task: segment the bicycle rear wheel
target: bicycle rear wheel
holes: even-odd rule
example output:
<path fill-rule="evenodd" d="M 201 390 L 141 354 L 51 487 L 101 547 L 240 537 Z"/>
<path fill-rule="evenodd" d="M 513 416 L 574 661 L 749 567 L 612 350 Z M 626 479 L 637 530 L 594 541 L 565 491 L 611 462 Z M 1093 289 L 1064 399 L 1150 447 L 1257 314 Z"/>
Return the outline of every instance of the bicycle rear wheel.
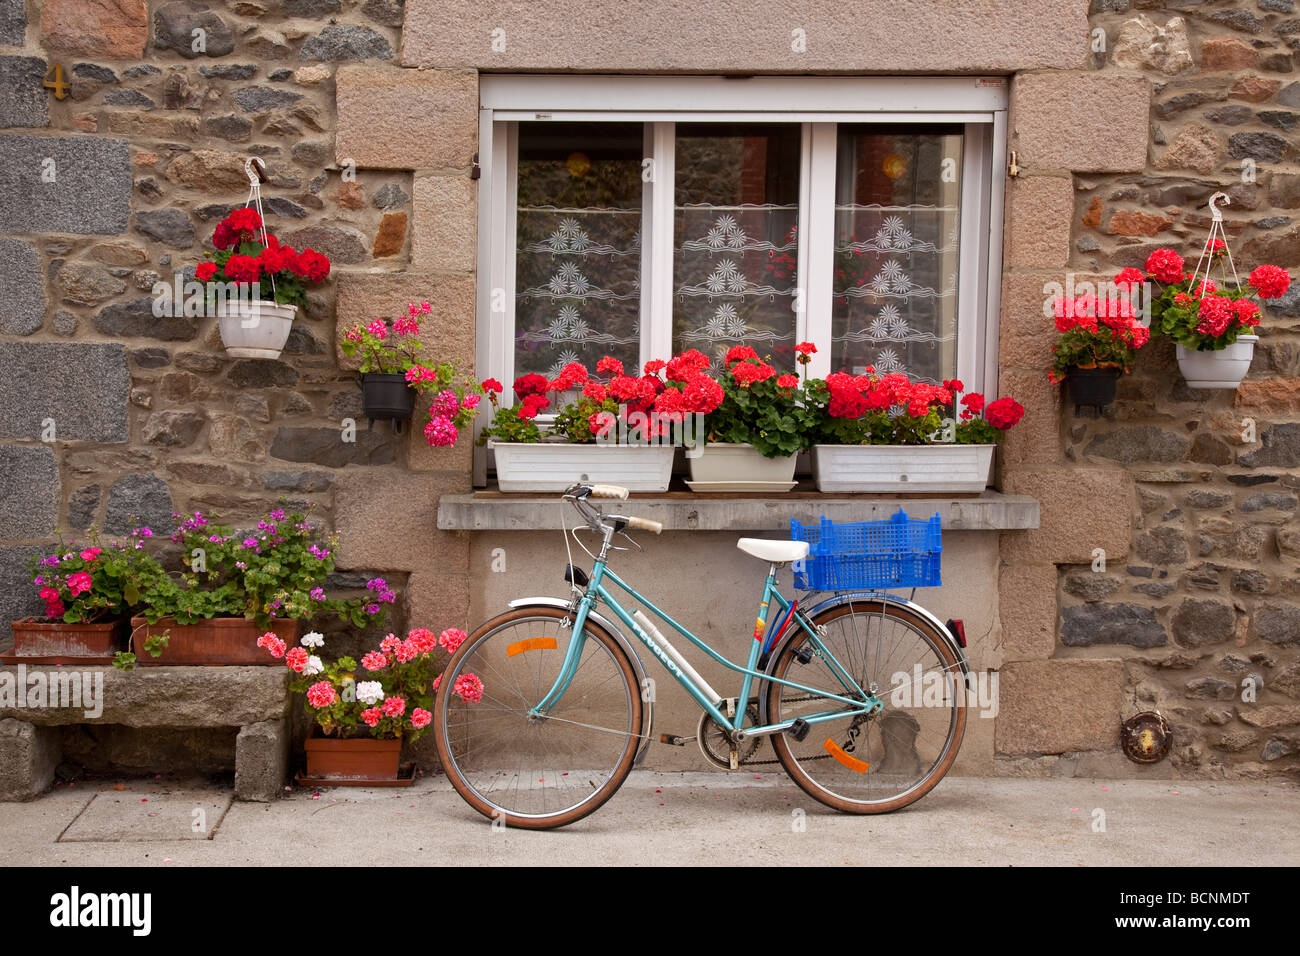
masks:
<path fill-rule="evenodd" d="M 786 732 L 771 737 L 777 756 L 790 777 L 810 796 L 840 811 L 861 814 L 893 812 L 921 798 L 939 782 L 956 758 L 966 722 L 966 689 L 957 655 L 930 622 L 896 606 L 868 600 L 831 608 L 812 620 L 821 642 L 864 691 L 884 701 L 884 709 L 868 717 L 845 717 L 811 725 L 803 742 Z M 801 627 L 778 650 L 772 675 L 842 696 L 851 696 Z M 769 682 L 767 690 L 768 721 L 775 723 L 832 711 L 845 707 L 817 694 Z"/>
<path fill-rule="evenodd" d="M 534 607 L 514 610 L 482 624 L 461 646 L 441 675 L 432 728 L 441 762 L 453 786 L 477 811 L 514 827 L 544 829 L 564 826 L 592 813 L 613 795 L 631 770 L 641 732 L 642 704 L 635 673 L 623 649 L 608 633 L 588 622 L 577 670 L 556 704 L 543 717 L 528 716 L 556 681 L 572 635 L 572 614 L 562 608 Z"/>

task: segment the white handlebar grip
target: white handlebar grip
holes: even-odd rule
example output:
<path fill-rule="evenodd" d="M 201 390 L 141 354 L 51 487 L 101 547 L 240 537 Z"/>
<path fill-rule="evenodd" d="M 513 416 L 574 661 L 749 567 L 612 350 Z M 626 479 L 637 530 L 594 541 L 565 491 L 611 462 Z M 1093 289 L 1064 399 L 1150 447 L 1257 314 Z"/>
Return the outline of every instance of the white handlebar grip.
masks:
<path fill-rule="evenodd" d="M 620 486 L 601 484 L 595 484 L 591 486 L 591 497 L 602 498 L 610 498 L 622 500 L 626 500 L 629 494 L 628 489 Z"/>
<path fill-rule="evenodd" d="M 637 517 L 630 517 L 628 520 L 628 527 L 634 529 L 659 534 L 663 531 L 664 526 L 662 522 L 654 520 Z"/>

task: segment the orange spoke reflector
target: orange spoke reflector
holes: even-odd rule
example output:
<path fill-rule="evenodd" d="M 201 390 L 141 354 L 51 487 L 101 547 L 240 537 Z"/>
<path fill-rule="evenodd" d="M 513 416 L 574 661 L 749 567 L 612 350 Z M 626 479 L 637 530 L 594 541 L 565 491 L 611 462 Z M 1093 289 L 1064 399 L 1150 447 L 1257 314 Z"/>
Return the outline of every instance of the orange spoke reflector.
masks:
<path fill-rule="evenodd" d="M 534 638 L 520 641 L 507 646 L 507 657 L 513 657 L 521 653 L 539 649 L 557 649 L 557 642 L 556 638 Z"/>
<path fill-rule="evenodd" d="M 844 766 L 858 773 L 865 773 L 869 768 L 869 764 L 852 756 L 835 743 L 833 739 L 827 738 L 823 748 L 835 759 Z"/>

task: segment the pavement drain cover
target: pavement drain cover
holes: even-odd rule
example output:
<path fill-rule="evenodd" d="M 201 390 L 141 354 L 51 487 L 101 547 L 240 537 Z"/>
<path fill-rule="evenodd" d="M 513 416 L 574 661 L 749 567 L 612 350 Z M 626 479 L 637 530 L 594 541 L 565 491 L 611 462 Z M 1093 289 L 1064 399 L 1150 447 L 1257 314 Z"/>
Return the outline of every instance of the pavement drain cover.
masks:
<path fill-rule="evenodd" d="M 176 840 L 210 840 L 233 799 L 233 794 L 218 794 L 208 791 L 147 792 L 110 791 L 97 794 L 60 836 L 58 842 L 162 842 Z"/>

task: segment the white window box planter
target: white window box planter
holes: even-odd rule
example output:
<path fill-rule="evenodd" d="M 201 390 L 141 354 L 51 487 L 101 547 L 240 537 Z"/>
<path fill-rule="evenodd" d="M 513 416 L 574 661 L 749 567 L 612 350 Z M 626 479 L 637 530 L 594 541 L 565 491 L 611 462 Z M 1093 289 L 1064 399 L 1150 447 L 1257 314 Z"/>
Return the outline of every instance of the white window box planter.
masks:
<path fill-rule="evenodd" d="M 514 443 L 491 441 L 488 446 L 494 451 L 499 489 L 504 492 L 531 492 L 562 491 L 579 482 L 614 484 L 639 492 L 666 492 L 670 482 L 675 448 L 670 445 L 575 444 L 559 442 Z"/>
<path fill-rule="evenodd" d="M 888 493 L 925 492 L 983 492 L 988 484 L 995 445 L 942 444 L 938 445 L 814 445 L 812 451 L 813 469 L 818 490 L 824 492 L 865 492 Z"/>
<path fill-rule="evenodd" d="M 222 342 L 230 356 L 238 358 L 278 359 L 287 341 L 298 306 L 279 304 L 273 301 L 232 299 L 218 301 L 219 328 Z"/>
<path fill-rule="evenodd" d="M 1188 349 L 1180 344 L 1176 345 L 1176 355 L 1179 367 L 1190 388 L 1221 388 L 1236 389 L 1247 374 L 1253 357 L 1253 350 L 1259 336 L 1242 334 L 1235 342 L 1218 351 Z"/>
<path fill-rule="evenodd" d="M 752 445 L 740 443 L 708 443 L 697 457 L 689 457 L 691 479 L 688 484 L 692 490 L 710 492 L 758 491 L 771 492 L 788 492 L 796 484 L 794 477 L 797 455 L 775 458 L 763 457 Z"/>

